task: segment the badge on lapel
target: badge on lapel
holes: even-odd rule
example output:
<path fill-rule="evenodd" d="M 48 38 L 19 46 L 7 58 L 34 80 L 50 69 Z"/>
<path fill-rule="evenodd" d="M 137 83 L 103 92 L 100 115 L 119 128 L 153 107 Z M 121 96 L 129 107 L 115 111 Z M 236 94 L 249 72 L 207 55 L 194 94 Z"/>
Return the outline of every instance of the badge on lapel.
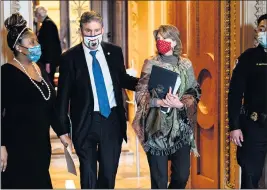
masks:
<path fill-rule="evenodd" d="M 239 62 L 239 60 L 237 59 L 235 60 L 235 64 L 233 68 L 234 70 L 235 68 Z"/>

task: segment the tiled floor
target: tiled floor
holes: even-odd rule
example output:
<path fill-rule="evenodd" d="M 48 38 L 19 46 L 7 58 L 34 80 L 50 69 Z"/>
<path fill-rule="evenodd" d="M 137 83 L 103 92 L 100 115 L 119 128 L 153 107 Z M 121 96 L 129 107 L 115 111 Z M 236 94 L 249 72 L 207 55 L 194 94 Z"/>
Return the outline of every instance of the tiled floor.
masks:
<path fill-rule="evenodd" d="M 149 167 L 148 169 L 147 159 L 142 149 L 140 147 L 140 177 L 137 177 L 136 167 L 135 146 L 135 142 L 133 142 L 128 145 L 124 145 L 123 147 L 130 150 L 130 152 L 122 152 L 116 180 L 116 188 L 150 188 Z M 55 188 L 66 188 L 65 184 L 67 180 L 73 180 L 76 188 L 78 189 L 80 188 L 79 177 L 79 162 L 76 155 L 75 158 L 75 163 L 78 176 L 68 173 L 67 170 L 66 161 L 64 155 L 53 155 L 51 160 L 50 171 L 51 176 L 54 189 Z M 61 145 L 59 144 L 54 144 L 55 148 Z"/>

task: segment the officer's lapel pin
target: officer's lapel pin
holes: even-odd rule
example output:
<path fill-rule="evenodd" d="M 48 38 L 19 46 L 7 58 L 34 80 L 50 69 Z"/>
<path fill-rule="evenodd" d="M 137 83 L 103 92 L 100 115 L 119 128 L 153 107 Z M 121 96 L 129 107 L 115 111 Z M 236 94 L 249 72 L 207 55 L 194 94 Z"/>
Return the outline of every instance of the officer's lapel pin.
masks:
<path fill-rule="evenodd" d="M 235 68 L 239 61 L 240 60 L 236 59 L 235 62 L 234 68 L 232 69 L 236 69 Z"/>

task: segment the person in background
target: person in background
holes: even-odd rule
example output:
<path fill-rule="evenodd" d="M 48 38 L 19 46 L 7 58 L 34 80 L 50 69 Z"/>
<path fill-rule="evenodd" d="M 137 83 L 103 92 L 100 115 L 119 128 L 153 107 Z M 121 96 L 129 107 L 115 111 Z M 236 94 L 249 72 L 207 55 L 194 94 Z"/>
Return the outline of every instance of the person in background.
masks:
<path fill-rule="evenodd" d="M 123 106 L 122 88 L 134 90 L 139 79 L 130 76 L 126 73 L 123 56 L 122 49 L 114 44 L 103 42 L 102 37 L 104 33 L 103 22 L 101 15 L 93 11 L 88 11 L 81 14 L 80 24 L 80 28 L 83 41 L 79 44 L 64 52 L 61 57 L 59 72 L 59 79 L 57 101 L 57 107 L 62 125 L 67 129 L 69 106 L 70 108 L 70 117 L 72 121 L 73 143 L 80 162 L 80 177 L 82 189 L 92 189 L 97 188 L 104 189 L 108 188 L 112 190 L 115 186 L 115 182 L 122 144 L 123 139 L 127 142 L 127 137 L 126 133 L 127 127 L 126 123 L 125 110 Z M 99 163 L 98 175 L 97 172 L 97 160 Z"/>
<path fill-rule="evenodd" d="M 194 134 L 194 127 L 196 126 L 197 106 L 201 93 L 200 87 L 195 79 L 192 63 L 189 59 L 181 57 L 182 45 L 180 38 L 180 34 L 177 28 L 171 25 L 161 25 L 154 33 L 158 54 L 150 59 L 145 60 L 142 70 L 141 77 L 137 86 L 136 91 L 137 112 L 133 123 L 133 127 L 147 155 L 150 171 L 152 189 L 166 189 L 168 184 L 168 159 L 171 159 L 171 180 L 168 188 L 173 189 L 185 189 L 190 173 L 190 153 L 192 150 L 197 157 L 198 155 L 197 148 L 195 143 Z M 173 95 L 171 88 L 165 99 L 159 99 L 157 93 L 156 89 L 148 90 L 148 84 L 151 74 L 151 70 L 153 65 L 161 67 L 178 73 L 181 81 L 177 94 Z M 171 108 L 170 112 L 165 114 L 161 112 L 161 107 L 166 107 Z"/>
<path fill-rule="evenodd" d="M 45 66 L 46 70 L 49 75 L 50 82 L 55 86 L 54 81 L 54 75 L 56 71 L 56 67 L 59 66 L 59 58 L 62 52 L 61 44 L 60 42 L 58 30 L 56 24 L 48 17 L 46 8 L 42 6 L 37 6 L 34 11 L 36 20 L 41 23 L 42 23 L 41 27 L 37 34 L 38 40 L 41 45 L 42 51 L 42 55 L 39 61 L 41 63 Z"/>
<path fill-rule="evenodd" d="M 242 170 L 241 179 L 241 189 L 257 189 L 260 178 L 261 178 L 264 165 L 264 161 L 267 153 L 267 14 L 266 14 L 259 17 L 257 21 L 258 25 L 257 30 L 259 45 L 255 48 L 248 49 L 240 55 L 236 62 L 236 66 L 233 71 L 229 89 L 228 102 L 228 112 L 229 120 L 230 138 L 233 143 L 237 145 L 237 160 Z"/>
<path fill-rule="evenodd" d="M 54 88 L 50 83 L 44 68 L 36 63 L 42 54 L 40 45 L 37 41 L 37 37 L 27 26 L 27 22 L 19 13 L 15 13 L 5 20 L 5 26 L 8 31 L 7 39 L 8 45 L 14 54 L 13 60 L 1 66 L 1 159 L 1 184 L 3 189 L 51 189 L 52 185 L 49 172 L 49 168 L 51 156 L 50 132 L 50 124 L 64 145 L 68 146 L 71 142 L 65 129 L 61 127 L 56 113 L 55 104 L 56 97 Z"/>

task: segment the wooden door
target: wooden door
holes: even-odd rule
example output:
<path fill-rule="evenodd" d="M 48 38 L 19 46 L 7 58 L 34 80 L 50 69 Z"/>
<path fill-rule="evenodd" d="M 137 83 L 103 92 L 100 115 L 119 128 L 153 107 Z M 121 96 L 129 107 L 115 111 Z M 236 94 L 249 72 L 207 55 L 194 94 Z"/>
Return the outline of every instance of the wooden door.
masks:
<path fill-rule="evenodd" d="M 198 124 L 195 133 L 198 149 L 200 156 L 199 158 L 192 157 L 192 163 L 190 181 L 189 187 L 194 188 L 219 188 L 219 180 L 220 176 L 219 165 L 220 152 L 219 147 L 219 86 L 220 60 L 219 56 L 220 24 L 220 5 L 219 1 L 181 1 L 176 4 L 177 10 L 176 21 L 178 29 L 180 30 L 185 54 L 192 62 L 194 69 L 196 78 L 201 86 L 202 92 L 202 96 L 198 106 Z"/>

